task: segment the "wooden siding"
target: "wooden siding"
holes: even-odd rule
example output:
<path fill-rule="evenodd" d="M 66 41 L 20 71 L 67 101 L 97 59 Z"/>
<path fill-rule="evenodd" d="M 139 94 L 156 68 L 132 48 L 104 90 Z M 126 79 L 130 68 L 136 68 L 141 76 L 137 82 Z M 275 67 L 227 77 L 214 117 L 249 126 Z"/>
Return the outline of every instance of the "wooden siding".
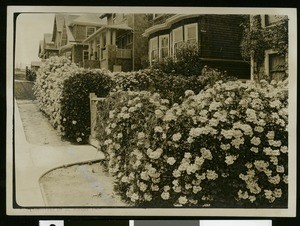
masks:
<path fill-rule="evenodd" d="M 240 50 L 240 46 L 242 35 L 242 28 L 240 25 L 242 21 L 243 17 L 238 15 L 206 15 L 201 23 L 201 34 L 205 37 L 202 39 L 204 43 L 205 42 L 201 50 L 203 54 L 203 57 L 215 58 L 230 59 L 242 60 Z"/>

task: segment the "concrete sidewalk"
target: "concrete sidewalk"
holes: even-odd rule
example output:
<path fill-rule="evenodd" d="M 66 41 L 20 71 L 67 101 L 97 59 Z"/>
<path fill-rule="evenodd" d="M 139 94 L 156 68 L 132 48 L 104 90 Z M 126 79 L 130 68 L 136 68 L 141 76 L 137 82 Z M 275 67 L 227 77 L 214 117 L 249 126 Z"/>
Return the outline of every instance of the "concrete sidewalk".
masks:
<path fill-rule="evenodd" d="M 14 114 L 15 118 L 15 148 L 14 152 L 15 160 L 14 164 L 15 168 L 16 184 L 16 202 L 23 207 L 30 207 L 45 206 L 40 187 L 39 182 L 40 177 L 49 170 L 62 166 L 70 164 L 91 161 L 104 158 L 104 155 L 92 146 L 88 145 L 44 146 L 31 144 L 27 142 L 22 123 L 17 103 L 15 100 L 15 110 Z"/>

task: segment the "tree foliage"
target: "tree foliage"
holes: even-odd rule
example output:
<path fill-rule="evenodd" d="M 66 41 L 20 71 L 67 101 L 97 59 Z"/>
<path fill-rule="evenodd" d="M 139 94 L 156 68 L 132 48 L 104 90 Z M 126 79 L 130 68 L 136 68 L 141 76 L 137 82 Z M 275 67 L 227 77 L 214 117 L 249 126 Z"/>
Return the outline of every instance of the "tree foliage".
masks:
<path fill-rule="evenodd" d="M 264 61 L 265 54 L 265 50 L 271 49 L 278 52 L 281 56 L 286 56 L 288 52 L 288 19 L 289 18 L 285 17 L 276 23 L 270 26 L 262 27 L 261 15 L 255 15 L 250 19 L 246 20 L 242 25 L 244 29 L 243 37 L 241 43 L 241 52 L 243 59 L 249 62 L 252 56 L 256 64 L 254 73 L 257 74 Z"/>

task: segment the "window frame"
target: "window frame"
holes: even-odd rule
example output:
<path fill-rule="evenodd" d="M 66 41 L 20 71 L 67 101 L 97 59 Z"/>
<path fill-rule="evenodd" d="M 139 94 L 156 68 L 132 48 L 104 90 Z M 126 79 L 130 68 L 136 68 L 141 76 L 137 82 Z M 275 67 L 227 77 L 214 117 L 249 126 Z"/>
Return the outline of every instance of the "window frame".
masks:
<path fill-rule="evenodd" d="M 285 17 L 285 15 L 276 15 L 270 14 L 272 15 L 268 14 L 264 14 L 262 15 L 261 16 L 261 26 L 264 28 L 266 28 L 274 26 L 282 21 Z M 283 16 L 283 18 L 281 18 L 277 21 L 273 23 L 267 25 L 266 22 L 266 17 L 269 16 Z"/>
<path fill-rule="evenodd" d="M 149 41 L 149 61 L 151 66 L 153 64 L 151 63 L 155 60 L 153 59 L 152 58 L 152 52 L 156 50 L 157 52 L 158 50 L 157 59 L 159 59 L 159 40 L 157 36 L 152 38 Z M 153 45 L 154 47 L 153 43 L 156 39 L 156 47 L 154 50 Z"/>
<path fill-rule="evenodd" d="M 94 32 L 95 34 L 96 28 L 96 27 L 91 26 L 87 26 L 86 29 L 86 38 L 87 38 L 93 34 Z M 88 31 L 89 29 L 93 29 L 94 30 L 93 33 L 91 33 L 88 37 Z"/>
<path fill-rule="evenodd" d="M 277 51 L 270 49 L 269 50 L 265 50 L 265 55 L 264 66 L 265 74 L 268 76 L 266 77 L 270 77 L 270 55 L 277 54 L 278 54 L 278 51 Z M 286 57 L 285 60 L 286 62 Z"/>
<path fill-rule="evenodd" d="M 181 27 L 178 27 L 172 30 L 172 47 L 173 53 L 172 53 L 174 58 L 175 58 L 175 54 L 176 54 L 175 48 L 174 48 L 177 43 L 184 42 L 184 30 L 183 26 L 179 26 Z M 175 32 L 179 30 L 181 30 L 181 37 L 182 35 L 181 39 L 182 37 L 181 41 L 179 41 L 175 42 Z"/>
<path fill-rule="evenodd" d="M 89 60 L 89 50 L 83 50 L 82 55 L 82 56 L 83 59 L 81 60 L 86 61 L 84 60 Z M 85 57 L 84 53 L 87 53 L 87 59 L 85 59 L 84 55 Z"/>
<path fill-rule="evenodd" d="M 159 59 L 165 58 L 163 57 L 162 56 L 162 48 L 163 50 L 161 43 L 162 39 L 167 37 L 168 41 L 167 42 L 167 47 L 163 47 L 166 48 L 167 48 L 168 51 L 167 56 L 170 56 L 170 35 L 168 34 L 164 35 L 160 35 L 158 41 L 159 41 L 158 46 L 159 44 L 159 57 L 158 55 Z"/>
<path fill-rule="evenodd" d="M 198 35 L 199 37 L 198 30 L 198 23 L 193 23 L 191 24 L 184 25 L 184 41 L 186 42 L 190 41 L 188 39 L 188 29 L 191 27 L 195 27 L 196 33 L 195 33 L 196 35 L 195 40 L 197 44 L 199 39 Z"/>

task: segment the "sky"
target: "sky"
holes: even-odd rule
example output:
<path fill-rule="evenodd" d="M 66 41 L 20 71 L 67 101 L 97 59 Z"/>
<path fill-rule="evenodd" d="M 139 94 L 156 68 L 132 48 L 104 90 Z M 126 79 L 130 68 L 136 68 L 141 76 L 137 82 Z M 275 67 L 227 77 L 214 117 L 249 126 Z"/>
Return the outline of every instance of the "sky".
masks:
<path fill-rule="evenodd" d="M 54 19 L 54 14 L 46 13 L 22 13 L 17 17 L 16 26 L 16 53 L 15 57 L 16 61 L 16 66 L 19 67 L 25 68 L 26 65 L 30 65 L 32 61 L 39 61 L 38 55 L 39 45 L 40 40 L 43 40 L 44 33 L 52 33 L 53 29 Z"/>

